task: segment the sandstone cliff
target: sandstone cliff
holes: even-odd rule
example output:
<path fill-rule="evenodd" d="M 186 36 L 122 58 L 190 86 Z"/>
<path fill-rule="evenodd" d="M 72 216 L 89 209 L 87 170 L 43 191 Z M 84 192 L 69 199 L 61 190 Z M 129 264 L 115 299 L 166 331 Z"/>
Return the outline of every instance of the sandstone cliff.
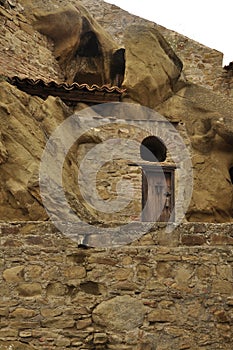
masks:
<path fill-rule="evenodd" d="M 140 103 L 157 111 L 186 132 L 182 135 L 191 151 L 194 171 L 194 189 L 192 201 L 187 216 L 187 220 L 200 221 L 215 221 L 219 222 L 232 220 L 232 211 L 233 191 L 230 170 L 233 164 L 231 118 L 233 103 L 231 99 L 188 81 L 182 72 L 182 62 L 176 53 L 154 25 L 150 23 L 124 28 L 121 41 L 117 42 L 88 12 L 88 7 L 84 9 L 83 4 L 90 5 L 93 12 L 93 2 L 87 1 L 79 2 L 74 0 L 68 5 L 63 1 L 51 0 L 47 2 L 22 0 L 14 6 L 5 3 L 0 6 L 1 38 L 0 72 L 3 77 L 0 87 L 0 105 L 1 131 L 0 146 L 1 220 L 43 220 L 47 218 L 40 199 L 38 183 L 38 170 L 41 156 L 47 139 L 59 123 L 73 113 L 73 109 L 65 105 L 59 98 L 49 97 L 45 101 L 38 97 L 33 97 L 21 91 L 7 82 L 7 78 L 16 75 L 36 79 L 41 77 L 44 81 L 71 82 L 94 84 L 122 85 L 126 90 L 122 100 Z M 69 171 L 76 171 L 76 166 L 71 154 L 71 161 L 67 163 L 67 190 L 70 196 L 75 198 L 75 180 L 70 179 Z M 225 119 L 227 122 L 228 128 L 222 128 Z M 119 53 L 119 60 L 115 60 L 115 53 Z"/>

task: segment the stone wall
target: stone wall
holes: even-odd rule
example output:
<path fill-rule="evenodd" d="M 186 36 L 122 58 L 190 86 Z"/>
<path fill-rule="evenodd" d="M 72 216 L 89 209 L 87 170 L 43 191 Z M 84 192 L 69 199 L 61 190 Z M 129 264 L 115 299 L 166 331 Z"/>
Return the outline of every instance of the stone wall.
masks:
<path fill-rule="evenodd" d="M 233 345 L 232 341 L 233 323 L 233 254 L 233 226 L 229 224 L 207 224 L 195 223 L 183 224 L 168 234 L 163 224 L 155 224 L 150 228 L 146 226 L 148 233 L 130 244 L 114 248 L 94 248 L 84 249 L 62 234 L 50 223 L 35 222 L 19 223 L 1 223 L 0 284 L 0 313 L 1 317 L 0 332 L 1 349 L 25 349 L 29 350 L 76 349 L 84 350 L 93 349 L 137 350 L 154 349 L 231 350 Z"/>
<path fill-rule="evenodd" d="M 123 120 L 118 120 L 113 118 L 104 118 L 103 124 L 89 130 L 88 133 L 82 135 L 81 141 L 77 148 L 76 154 L 79 173 L 78 172 L 77 194 L 79 201 L 86 209 L 88 213 L 84 220 L 90 220 L 90 213 L 99 222 L 104 222 L 110 225 L 120 222 L 126 222 L 140 219 L 142 208 L 142 170 L 141 165 L 148 162 L 141 158 L 140 149 L 141 144 L 146 137 L 156 135 L 164 142 L 167 150 L 165 163 L 156 163 L 160 166 L 176 162 L 180 165 L 180 161 L 179 157 L 175 158 L 176 148 L 176 139 L 177 135 L 172 124 L 165 121 L 154 121 L 138 120 L 127 122 Z M 185 200 L 187 196 L 187 188 L 190 184 L 190 178 L 186 179 L 179 174 L 179 169 L 176 170 L 176 193 L 181 192 L 182 201 L 180 197 L 176 208 L 176 216 L 183 217 L 183 209 L 182 204 Z M 85 118 L 83 115 L 80 120 L 85 124 Z M 86 124 L 91 120 L 89 116 Z M 113 211 L 107 211 L 108 208 Z M 177 129 L 180 130 L 178 125 Z"/>
<path fill-rule="evenodd" d="M 0 75 L 11 77 L 17 75 L 23 78 L 25 77 L 33 79 L 42 79 L 45 81 L 49 81 L 54 80 L 59 82 L 65 80 L 59 66 L 53 55 L 53 43 L 48 41 L 46 37 L 35 31 L 26 17 L 17 11 L 5 9 L 0 6 L 0 49 L 1 53 L 0 58 Z"/>

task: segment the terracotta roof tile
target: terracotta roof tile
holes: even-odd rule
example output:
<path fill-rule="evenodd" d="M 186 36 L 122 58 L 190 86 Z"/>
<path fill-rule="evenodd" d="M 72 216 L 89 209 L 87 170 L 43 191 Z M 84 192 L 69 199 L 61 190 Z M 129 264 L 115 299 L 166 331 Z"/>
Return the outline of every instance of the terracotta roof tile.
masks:
<path fill-rule="evenodd" d="M 120 101 L 122 94 L 127 90 L 114 86 L 103 85 L 101 86 L 95 85 L 90 86 L 87 84 L 79 84 L 75 82 L 71 84 L 63 83 L 60 84 L 54 81 L 46 82 L 41 79 L 34 80 L 29 78 L 21 78 L 17 76 L 8 79 L 11 84 L 16 85 L 20 89 L 30 94 L 39 96 L 46 99 L 49 95 L 58 96 L 65 102 L 74 103 L 83 102 L 87 102 L 98 103 L 110 101 Z"/>

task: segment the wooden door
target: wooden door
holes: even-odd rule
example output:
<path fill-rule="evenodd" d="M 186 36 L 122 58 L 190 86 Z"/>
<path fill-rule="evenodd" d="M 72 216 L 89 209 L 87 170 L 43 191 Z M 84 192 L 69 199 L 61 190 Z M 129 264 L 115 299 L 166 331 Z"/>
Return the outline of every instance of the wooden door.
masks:
<path fill-rule="evenodd" d="M 172 165 L 166 166 L 146 165 L 142 165 L 142 205 L 143 209 L 142 214 L 142 221 L 147 221 L 154 222 L 158 221 L 163 222 L 174 221 L 174 215 L 173 211 L 174 205 L 174 175 L 175 167 Z"/>

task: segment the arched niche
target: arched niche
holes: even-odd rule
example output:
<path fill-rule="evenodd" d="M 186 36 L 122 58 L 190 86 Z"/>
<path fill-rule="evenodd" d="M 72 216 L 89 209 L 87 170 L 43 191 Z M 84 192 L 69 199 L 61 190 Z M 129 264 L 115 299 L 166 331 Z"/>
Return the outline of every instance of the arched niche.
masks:
<path fill-rule="evenodd" d="M 142 159 L 146 161 L 155 162 L 164 162 L 166 159 L 167 153 L 167 149 L 165 145 L 162 141 L 162 140 L 155 136 L 148 136 L 142 141 L 140 149 L 140 154 Z"/>

